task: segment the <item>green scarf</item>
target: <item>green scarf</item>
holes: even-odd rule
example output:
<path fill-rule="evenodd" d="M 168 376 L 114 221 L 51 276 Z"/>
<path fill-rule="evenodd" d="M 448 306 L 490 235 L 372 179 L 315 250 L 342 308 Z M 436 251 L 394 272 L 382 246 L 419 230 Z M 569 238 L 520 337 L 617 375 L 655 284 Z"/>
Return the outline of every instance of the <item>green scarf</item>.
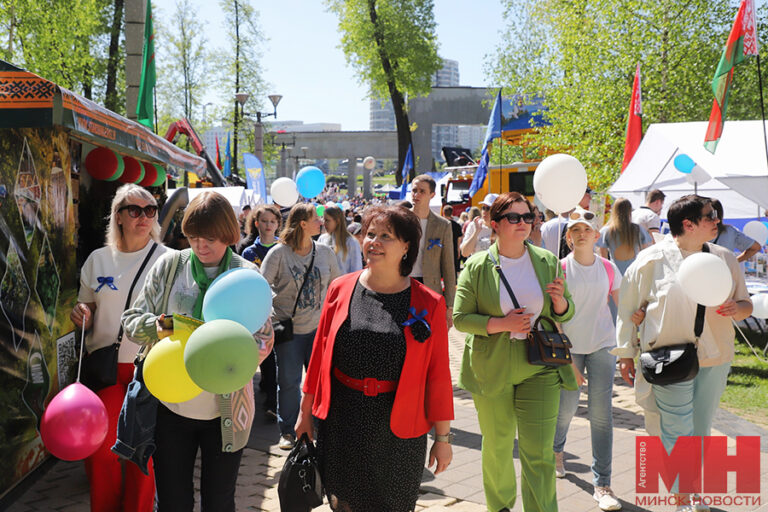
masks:
<path fill-rule="evenodd" d="M 193 251 L 190 257 L 192 277 L 198 286 L 200 291 L 195 303 L 193 313 L 193 317 L 203 321 L 202 310 L 204 297 L 207 290 L 210 285 L 216 277 L 228 269 L 230 265 L 232 257 L 232 250 L 228 247 L 222 259 L 215 277 L 209 278 L 205 272 L 205 268 Z"/>

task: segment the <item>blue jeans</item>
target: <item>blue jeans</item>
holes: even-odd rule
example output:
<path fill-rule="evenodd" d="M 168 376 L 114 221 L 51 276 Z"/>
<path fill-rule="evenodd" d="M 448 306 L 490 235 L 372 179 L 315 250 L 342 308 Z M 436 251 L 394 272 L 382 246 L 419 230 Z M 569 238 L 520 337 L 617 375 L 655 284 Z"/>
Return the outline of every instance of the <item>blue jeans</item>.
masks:
<path fill-rule="evenodd" d="M 604 348 L 589 354 L 572 354 L 574 363 L 583 375 L 586 369 L 588 404 L 588 412 L 590 424 L 593 461 L 591 467 L 593 475 L 593 485 L 602 487 L 611 486 L 611 471 L 613 431 L 612 412 L 612 390 L 617 358 L 609 353 L 610 348 Z M 562 389 L 560 393 L 560 404 L 553 449 L 558 453 L 564 450 L 569 425 L 578 407 L 580 394 L 579 390 L 570 391 Z"/>
<path fill-rule="evenodd" d="M 281 435 L 291 434 L 295 435 L 294 429 L 299 413 L 301 397 L 301 385 L 303 369 L 308 366 L 312 350 L 315 331 L 307 334 L 295 334 L 292 340 L 274 347 L 276 357 L 278 390 L 277 391 L 277 407 L 278 423 Z"/>

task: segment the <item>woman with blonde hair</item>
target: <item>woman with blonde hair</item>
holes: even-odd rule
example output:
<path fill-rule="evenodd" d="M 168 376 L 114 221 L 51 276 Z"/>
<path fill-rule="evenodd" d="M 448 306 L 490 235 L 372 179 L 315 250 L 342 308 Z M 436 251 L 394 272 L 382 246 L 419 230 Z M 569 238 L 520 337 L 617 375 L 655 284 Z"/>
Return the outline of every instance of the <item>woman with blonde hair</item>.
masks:
<path fill-rule="evenodd" d="M 612 207 L 610 219 L 600 231 L 600 239 L 597 244 L 603 257 L 609 256 L 619 269 L 623 275 L 628 267 L 635 259 L 638 253 L 653 243 L 647 231 L 631 221 L 632 213 L 632 204 L 627 198 L 619 198 Z"/>
<path fill-rule="evenodd" d="M 158 207 L 154 197 L 145 189 L 133 184 L 125 184 L 118 189 L 112 201 L 105 246 L 92 252 L 88 257 L 81 270 L 78 300 L 69 317 L 80 330 L 84 324 L 86 331 L 85 343 L 88 354 L 100 349 L 110 350 L 110 345 L 118 351 L 116 382 L 111 385 L 88 383 L 105 404 L 109 420 L 108 434 L 98 451 L 84 462 L 89 482 L 92 512 L 120 510 L 137 512 L 152 510 L 155 491 L 153 470 L 150 462 L 148 475 L 144 475 L 135 464 L 122 464 L 110 449 L 115 443 L 117 423 L 128 385 L 132 381 L 134 367 L 133 362 L 139 348 L 135 343 L 122 343 L 123 331 L 120 325 L 120 318 L 127 305 L 139 294 L 150 266 L 168 249 L 158 243 L 160 228 L 157 218 Z M 129 296 L 132 285 L 135 291 Z"/>
<path fill-rule="evenodd" d="M 200 503 L 202 512 L 235 512 L 235 489 L 242 454 L 249 437 L 254 415 L 252 382 L 248 382 L 244 387 L 231 393 L 219 395 L 204 391 L 191 400 L 179 403 L 159 402 L 154 429 L 154 461 L 158 511 L 192 510 L 194 506 L 194 470 L 198 450 L 201 458 Z M 182 223 L 182 229 L 190 244 L 190 249 L 168 252 L 153 265 L 142 289 L 132 308 L 123 313 L 122 320 L 126 333 L 137 343 L 151 345 L 174 332 L 163 323 L 164 316 L 176 313 L 202 320 L 202 304 L 207 290 L 216 277 L 230 269 L 243 268 L 258 272 L 254 266 L 233 252 L 230 247 L 240 238 L 239 225 L 233 209 L 225 197 L 215 191 L 205 191 L 193 199 L 186 208 Z M 259 357 L 262 362 L 272 349 L 272 324 L 269 318 L 254 336 L 254 343 L 260 343 Z"/>
<path fill-rule="evenodd" d="M 362 269 L 362 257 L 360 244 L 348 231 L 345 217 L 341 209 L 337 207 L 326 207 L 324 215 L 324 225 L 327 232 L 319 236 L 318 243 L 331 247 L 336 255 L 340 271 L 342 275 Z"/>
<path fill-rule="evenodd" d="M 280 242 L 266 256 L 260 269 L 274 291 L 273 307 L 276 320 L 292 320 L 292 338 L 275 346 L 278 385 L 277 412 L 281 437 L 278 444 L 281 449 L 289 450 L 294 446 L 296 439 L 294 427 L 298 418 L 301 395 L 302 368 L 308 366 L 316 330 L 319 323 L 321 310 L 329 285 L 340 273 L 336 256 L 329 246 L 314 243 L 312 237 L 320 233 L 322 222 L 318 216 L 315 207 L 310 204 L 302 203 L 293 206 L 280 236 Z"/>

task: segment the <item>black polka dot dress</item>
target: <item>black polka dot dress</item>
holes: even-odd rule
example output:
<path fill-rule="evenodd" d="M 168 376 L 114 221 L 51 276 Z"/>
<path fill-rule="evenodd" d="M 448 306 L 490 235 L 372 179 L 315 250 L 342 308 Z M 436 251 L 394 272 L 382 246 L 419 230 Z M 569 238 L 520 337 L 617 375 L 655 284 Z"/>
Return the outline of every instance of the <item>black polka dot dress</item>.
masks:
<path fill-rule="evenodd" d="M 327 419 L 320 421 L 317 440 L 320 466 L 327 495 L 334 510 L 358 512 L 406 512 L 414 510 L 424 467 L 427 441 L 425 435 L 411 439 L 400 439 L 391 432 L 390 418 L 396 392 L 383 393 L 373 398 L 348 387 L 332 376 L 331 401 Z M 338 331 L 334 346 L 333 366 L 354 379 L 372 378 L 391 381 L 398 381 L 406 354 L 406 343 L 402 325 L 407 320 L 410 301 L 410 288 L 396 294 L 380 294 L 367 289 L 358 282 L 354 290 L 348 317 Z"/>

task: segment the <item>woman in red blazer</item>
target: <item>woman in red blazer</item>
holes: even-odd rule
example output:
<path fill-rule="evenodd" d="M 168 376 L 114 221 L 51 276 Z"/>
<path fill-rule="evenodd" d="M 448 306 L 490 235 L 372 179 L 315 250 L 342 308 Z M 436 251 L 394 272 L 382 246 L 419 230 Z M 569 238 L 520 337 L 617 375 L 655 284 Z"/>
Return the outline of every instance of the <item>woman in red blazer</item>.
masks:
<path fill-rule="evenodd" d="M 421 232 L 420 221 L 411 211 L 399 207 L 373 208 L 365 217 L 363 251 L 368 268 L 338 278 L 330 285 L 321 316 L 303 389 L 304 395 L 296 428 L 297 436 L 306 433 L 312 438 L 312 415 L 319 419 L 317 440 L 320 469 L 332 509 L 356 512 L 367 510 L 407 511 L 415 508 L 426 453 L 427 433 L 435 426 L 435 440 L 430 450 L 429 467 L 436 463 L 435 475 L 446 469 L 452 459 L 450 422 L 453 418 L 453 397 L 449 366 L 445 301 L 442 297 L 408 276 L 418 255 Z"/>

